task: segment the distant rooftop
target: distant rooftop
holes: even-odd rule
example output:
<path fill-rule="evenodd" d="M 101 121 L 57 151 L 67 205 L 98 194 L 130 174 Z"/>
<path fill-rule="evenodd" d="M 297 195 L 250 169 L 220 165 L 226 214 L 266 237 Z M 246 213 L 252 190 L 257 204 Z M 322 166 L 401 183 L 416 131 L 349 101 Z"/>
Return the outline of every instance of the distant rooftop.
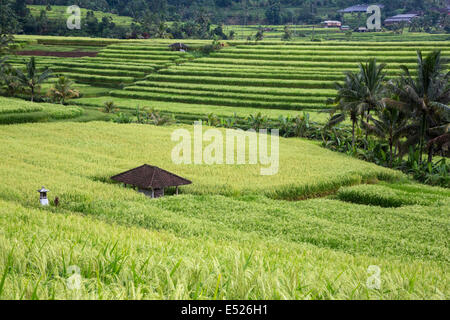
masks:
<path fill-rule="evenodd" d="M 389 23 L 404 22 L 411 22 L 412 19 L 419 17 L 419 14 L 400 14 L 389 18 L 384 21 L 389 24 Z"/>
<path fill-rule="evenodd" d="M 340 10 L 337 11 L 340 13 L 356 13 L 367 12 L 368 7 L 372 5 L 369 4 L 359 4 Z M 384 5 L 380 4 L 374 4 L 382 8 L 384 8 Z"/>

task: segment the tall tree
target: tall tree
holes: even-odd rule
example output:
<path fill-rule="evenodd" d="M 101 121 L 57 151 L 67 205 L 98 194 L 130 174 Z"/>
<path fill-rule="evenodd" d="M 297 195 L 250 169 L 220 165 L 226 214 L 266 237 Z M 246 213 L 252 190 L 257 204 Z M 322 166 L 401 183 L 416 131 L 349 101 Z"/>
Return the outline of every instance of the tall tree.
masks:
<path fill-rule="evenodd" d="M 280 0 L 269 0 L 268 7 L 266 11 L 266 17 L 269 24 L 273 24 L 278 25 L 281 23 L 281 4 Z"/>
<path fill-rule="evenodd" d="M 14 12 L 16 17 L 20 23 L 25 24 L 30 17 L 31 15 L 30 10 L 28 9 L 26 0 L 15 0 L 12 4 L 12 8 Z"/>
<path fill-rule="evenodd" d="M 380 102 L 384 89 L 384 82 L 386 74 L 384 71 L 387 65 L 383 64 L 377 64 L 376 59 L 370 59 L 366 64 L 360 63 L 360 76 L 363 82 L 364 89 L 363 100 L 365 109 L 364 112 L 367 121 L 369 121 L 371 112 L 377 108 L 381 107 Z M 366 134 L 366 140 L 367 138 L 367 132 Z"/>
<path fill-rule="evenodd" d="M 52 72 L 47 67 L 40 75 L 38 72 L 35 61 L 35 57 L 31 57 L 29 61 L 26 66 L 26 71 L 24 74 L 20 69 L 16 69 L 17 78 L 23 87 L 30 89 L 31 101 L 34 101 L 35 96 L 39 91 L 42 84 L 48 80 L 52 76 Z"/>
<path fill-rule="evenodd" d="M 446 64 L 442 59 L 440 51 L 434 51 L 424 58 L 420 50 L 418 51 L 417 58 L 416 77 L 412 76 L 407 66 L 402 66 L 403 74 L 401 78 L 397 81 L 390 81 L 389 87 L 397 99 L 385 99 L 385 104 L 399 108 L 408 113 L 412 119 L 417 119 L 416 124 L 416 129 L 410 136 L 406 145 L 418 144 L 421 163 L 427 140 L 433 139 L 433 135 L 439 134 L 439 128 L 445 129 L 450 120 L 450 108 L 448 104 L 450 101 L 450 72 L 445 72 Z M 428 161 L 431 162 L 433 157 L 429 155 Z"/>
<path fill-rule="evenodd" d="M 0 0 L 0 35 L 14 33 L 21 30 L 19 30 L 19 25 L 14 11 L 11 6 L 13 1 L 9 0 Z"/>
<path fill-rule="evenodd" d="M 369 114 L 369 119 L 372 123 L 366 122 L 361 123 L 367 132 L 374 134 L 380 138 L 388 141 L 389 147 L 389 167 L 392 168 L 394 159 L 397 153 L 399 140 L 407 134 L 409 130 L 408 119 L 405 113 L 398 108 L 385 106 L 380 109 L 377 109 L 376 118 Z"/>
<path fill-rule="evenodd" d="M 352 148 L 355 149 L 355 132 L 359 117 L 364 114 L 364 110 L 366 109 L 365 96 L 365 90 L 362 79 L 360 74 L 351 72 L 347 72 L 344 83 L 336 83 L 336 88 L 338 92 L 334 102 L 336 103 L 335 112 L 340 111 L 340 112 L 332 117 L 326 127 L 332 127 L 344 121 L 349 116 L 352 123 Z"/>

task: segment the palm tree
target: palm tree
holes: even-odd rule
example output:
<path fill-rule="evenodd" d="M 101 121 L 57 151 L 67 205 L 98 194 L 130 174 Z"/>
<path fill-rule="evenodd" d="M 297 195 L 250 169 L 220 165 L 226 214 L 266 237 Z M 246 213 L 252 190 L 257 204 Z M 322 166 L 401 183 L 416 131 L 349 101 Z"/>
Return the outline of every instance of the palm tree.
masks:
<path fill-rule="evenodd" d="M 115 113 L 115 112 L 117 108 L 117 107 L 114 103 L 113 101 L 108 101 L 104 103 L 103 112 L 108 113 Z"/>
<path fill-rule="evenodd" d="M 389 151 L 390 155 L 389 162 L 389 167 L 392 168 L 393 164 L 393 160 L 396 156 L 398 147 L 398 143 L 401 138 L 406 135 L 410 128 L 408 124 L 408 117 L 399 108 L 385 107 L 378 109 L 377 116 L 375 119 L 372 115 L 369 115 L 369 119 L 373 124 L 373 125 L 368 122 L 364 122 L 362 123 L 366 130 L 382 139 L 387 139 L 389 146 Z M 396 150 L 394 151 L 394 145 Z"/>
<path fill-rule="evenodd" d="M 336 86 L 338 93 L 334 101 L 336 105 L 334 112 L 342 111 L 339 113 L 334 115 L 329 121 L 326 127 L 332 127 L 344 121 L 349 116 L 352 123 L 352 148 L 355 149 L 355 132 L 358 119 L 364 112 L 366 108 L 366 104 L 364 100 L 365 89 L 364 88 L 363 81 L 360 74 L 349 72 L 347 72 L 344 84 L 336 83 Z"/>
<path fill-rule="evenodd" d="M 366 104 L 365 116 L 368 121 L 372 111 L 377 109 L 381 107 L 380 102 L 382 95 L 384 91 L 384 82 L 386 75 L 384 71 L 386 64 L 377 64 L 376 59 L 370 59 L 366 64 L 360 63 L 360 74 L 363 81 L 365 93 L 364 96 L 364 101 Z M 367 133 L 366 136 L 367 139 Z"/>
<path fill-rule="evenodd" d="M 422 163 L 422 157 L 424 152 L 426 141 L 432 138 L 439 128 L 448 124 L 450 117 L 450 109 L 448 105 L 450 101 L 450 88 L 449 83 L 450 77 L 450 73 L 444 73 L 445 67 L 445 63 L 441 57 L 440 50 L 431 52 L 426 58 L 423 58 L 421 51 L 418 51 L 417 72 L 417 76 L 413 78 L 406 66 L 402 66 L 403 74 L 401 78 L 397 81 L 391 81 L 389 84 L 390 89 L 397 99 L 385 99 L 386 104 L 400 109 L 410 115 L 412 119 L 417 119 L 416 126 L 406 143 L 406 147 L 418 143 L 419 147 L 420 161 Z M 432 159 L 432 153 L 428 159 L 430 163 Z"/>
<path fill-rule="evenodd" d="M 430 163 L 432 162 L 434 153 L 438 151 L 444 156 L 447 154 L 447 157 L 450 149 L 450 121 L 448 123 L 438 127 L 433 128 L 429 130 L 431 141 L 430 139 L 427 145 L 428 153 L 428 162 Z"/>
<path fill-rule="evenodd" d="M 0 55 L 7 54 L 8 54 L 12 51 L 12 47 L 11 45 L 14 41 L 14 39 L 12 35 L 4 34 L 0 34 Z"/>
<path fill-rule="evenodd" d="M 366 64 L 360 64 L 358 73 L 347 73 L 345 81 L 343 85 L 337 83 L 336 85 L 338 92 L 335 102 L 338 103 L 338 109 L 345 112 L 331 118 L 329 125 L 334 125 L 345 120 L 345 113 L 349 114 L 352 121 L 352 143 L 353 149 L 355 144 L 355 135 L 356 123 L 360 116 L 362 122 L 369 122 L 371 112 L 382 107 L 381 100 L 384 90 L 385 70 L 386 64 L 377 64 L 376 59 L 370 59 Z M 368 132 L 366 132 L 366 141 L 368 136 Z"/>
<path fill-rule="evenodd" d="M 67 99 L 78 98 L 80 95 L 79 91 L 72 88 L 72 87 L 74 83 L 68 78 L 64 76 L 59 76 L 58 79 L 53 88 L 50 89 L 49 94 L 53 99 L 53 100 L 58 102 L 62 104 L 64 104 Z"/>
<path fill-rule="evenodd" d="M 31 101 L 34 101 L 34 96 L 35 98 L 36 91 L 39 91 L 41 85 L 50 78 L 52 77 L 52 73 L 50 69 L 46 68 L 43 73 L 39 74 L 37 70 L 35 61 L 35 57 L 31 57 L 30 61 L 26 64 L 26 71 L 24 74 L 20 69 L 16 69 L 17 78 L 22 85 L 30 89 L 31 97 Z"/>
<path fill-rule="evenodd" d="M 15 70 L 8 62 L 7 64 L 7 59 L 6 57 L 2 59 L 0 59 L 0 85 L 4 85 L 4 87 L 8 96 L 14 96 L 19 90 L 21 86 L 16 76 Z"/>
<path fill-rule="evenodd" d="M 166 23 L 164 22 L 160 22 L 156 31 L 156 37 L 158 38 L 165 39 L 170 38 L 170 34 L 167 32 L 167 28 L 168 28 Z"/>

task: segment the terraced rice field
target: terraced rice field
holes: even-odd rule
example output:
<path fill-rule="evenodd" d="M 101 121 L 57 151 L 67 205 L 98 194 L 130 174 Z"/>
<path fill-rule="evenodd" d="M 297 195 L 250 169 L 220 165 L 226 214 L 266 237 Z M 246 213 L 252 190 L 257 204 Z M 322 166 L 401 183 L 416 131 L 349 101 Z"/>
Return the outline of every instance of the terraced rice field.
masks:
<path fill-rule="evenodd" d="M 390 78 L 398 76 L 400 72 L 400 65 L 406 65 L 413 68 L 416 62 L 416 50 L 421 49 L 426 53 L 440 48 L 445 56 L 450 53 L 450 42 L 431 42 L 415 43 L 413 48 L 410 43 L 397 44 L 393 43 L 328 43 L 324 44 L 306 43 L 298 43 L 287 45 L 275 45 L 269 42 L 258 45 L 250 45 L 236 43 L 206 57 L 191 59 L 161 68 L 122 90 L 114 90 L 110 93 L 111 97 L 151 102 L 156 108 L 164 109 L 165 103 L 179 103 L 197 105 L 217 106 L 224 109 L 230 107 L 234 110 L 253 108 L 255 112 L 265 110 L 315 111 L 327 109 L 326 101 L 335 95 L 334 84 L 342 79 L 345 71 L 357 69 L 360 62 L 364 62 L 371 57 L 375 57 L 380 62 L 388 64 L 387 71 Z M 124 44 L 112 46 L 112 51 L 121 48 L 128 52 L 145 51 L 137 48 L 130 49 Z M 90 100 L 83 100 L 79 102 L 89 104 Z M 110 47 L 103 52 L 110 52 Z"/>
<path fill-rule="evenodd" d="M 70 123 L 54 123 L 1 126 L 0 203 L 0 298 L 5 299 L 448 299 L 450 295 L 449 266 L 449 190 L 408 183 L 401 174 L 324 149 L 301 139 L 281 139 L 280 174 L 274 177 L 261 177 L 252 166 L 177 166 L 168 161 L 174 143 L 170 141 L 170 134 L 176 127 L 161 127 L 94 122 L 86 124 Z M 110 182 L 109 176 L 146 162 L 165 167 L 194 181 L 194 185 L 182 188 L 182 195 L 152 200 L 133 190 Z M 43 183 L 51 190 L 50 197 L 59 196 L 60 207 L 40 208 L 36 191 Z M 366 287 L 369 265 L 380 266 L 382 285 L 377 291 Z M 70 265 L 80 268 L 81 286 L 79 290 L 67 290 Z M 338 190 L 336 195 L 296 202 L 282 200 L 294 195 L 314 196 Z M 365 181 L 376 182 L 378 178 L 402 183 L 382 182 L 377 185 L 350 186 Z"/>
<path fill-rule="evenodd" d="M 99 86 L 118 86 L 144 79 L 146 75 L 152 72 L 157 68 L 160 68 L 172 63 L 178 63 L 184 60 L 184 54 L 176 52 L 172 53 L 166 45 L 154 46 L 151 51 L 128 55 L 112 46 L 100 51 L 97 57 L 64 58 L 56 57 L 37 57 L 37 64 L 42 68 L 48 66 L 56 73 L 63 73 L 79 83 L 86 83 Z M 9 59 L 9 62 L 17 66 L 24 65 L 26 57 L 20 56 L 16 56 Z"/>
<path fill-rule="evenodd" d="M 293 42 L 288 44 L 266 41 L 253 46 L 239 40 L 207 56 L 196 53 L 171 52 L 168 47 L 172 40 L 130 41 L 35 37 L 36 44 L 57 46 L 66 43 L 98 47 L 98 56 L 77 58 L 37 57 L 39 68 L 49 67 L 75 80 L 84 97 L 73 101 L 76 106 L 62 106 L 0 97 L 0 299 L 401 299 L 450 299 L 449 220 L 450 192 L 446 189 L 415 184 L 401 173 L 322 148 L 317 143 L 301 139 L 280 139 L 278 175 L 261 176 L 262 165 L 176 165 L 171 158 L 175 144 L 170 137 L 175 129 L 188 129 L 192 134 L 192 127 L 179 124 L 161 127 L 135 124 L 120 125 L 110 122 L 73 122 L 89 112 L 97 112 L 104 102 L 113 100 L 122 110 L 134 111 L 136 107 L 154 107 L 189 123 L 211 114 L 242 117 L 261 112 L 272 118 L 309 112 L 316 122 L 325 122 L 328 115 L 318 111 L 329 108 L 324 101 L 335 94 L 333 83 L 341 79 L 344 71 L 356 69 L 358 63 L 373 57 L 388 64 L 388 78 L 398 77 L 400 64 L 414 66 L 417 48 L 427 52 L 440 48 L 447 57 L 450 52 L 450 42 Z M 180 196 L 150 199 L 132 189 L 112 182 L 109 177 L 145 163 L 159 166 L 193 181 L 192 185 L 182 187 Z M 50 200 L 59 197 L 60 206 L 40 207 L 36 190 L 43 185 L 50 189 Z M 367 286 L 369 266 L 378 266 L 381 271 L 381 287 L 373 290 Z M 67 283 L 72 265 L 80 269 L 80 289 L 69 290 Z M 24 66 L 24 57 L 15 56 L 10 59 L 17 66 Z M 201 46 L 211 42 L 195 40 L 187 44 Z M 45 122 L 51 123 L 3 124 L 23 122 Z"/>
<path fill-rule="evenodd" d="M 221 116 L 236 115 L 243 118 L 261 111 L 271 118 L 309 112 L 314 121 L 324 123 L 328 114 L 320 112 L 330 108 L 325 102 L 335 95 L 335 82 L 342 80 L 345 71 L 357 70 L 358 64 L 372 57 L 387 64 L 388 78 L 394 78 L 400 74 L 400 64 L 414 68 L 416 61 L 416 50 L 421 49 L 425 54 L 438 48 L 448 57 L 450 52 L 450 41 L 396 42 L 291 42 L 282 44 L 268 40 L 255 44 L 248 44 L 242 41 L 229 41 L 227 46 L 206 56 L 193 53 L 175 52 L 169 50 L 168 46 L 173 40 L 118 41 L 113 43 L 100 39 L 97 44 L 99 49 L 96 57 L 65 58 L 53 57 L 37 57 L 39 67 L 49 66 L 56 73 L 64 73 L 79 83 L 108 88 L 109 94 L 84 97 L 73 102 L 86 107 L 101 108 L 106 101 L 113 101 L 124 110 L 135 110 L 137 106 L 155 108 L 168 113 L 173 113 L 182 121 L 191 122 L 211 113 Z M 37 38 L 33 40 L 54 45 L 63 40 L 58 38 Z M 196 48 L 210 43 L 202 40 L 190 40 L 185 43 Z M 16 56 L 10 59 L 13 64 L 23 66 L 26 57 Z M 88 39 L 78 39 L 85 45 L 93 45 Z"/>
<path fill-rule="evenodd" d="M 29 102 L 19 99 L 0 97 L 0 125 L 7 124 L 29 122 L 37 122 L 51 120 L 57 120 L 74 118 L 83 115 L 83 109 L 75 106 L 64 106 L 46 103 L 35 103 Z"/>
<path fill-rule="evenodd" d="M 409 32 L 406 27 L 401 35 L 394 32 L 387 31 L 381 32 L 371 32 L 363 33 L 353 32 L 350 38 L 346 33 L 346 31 L 342 31 L 338 28 L 327 28 L 319 26 L 307 25 L 289 25 L 292 35 L 293 41 L 301 41 L 313 39 L 320 41 L 361 41 L 382 42 L 393 41 L 397 42 L 410 41 L 445 41 L 450 39 L 449 34 L 430 34 Z M 255 36 L 261 26 L 251 25 L 246 26 L 242 25 L 230 25 L 223 28 L 227 35 L 231 30 L 235 31 L 235 38 L 239 40 L 245 40 L 250 36 Z M 262 25 L 264 29 L 271 31 L 264 31 L 264 39 L 267 41 L 280 41 L 284 34 L 284 30 L 285 26 L 275 25 Z"/>

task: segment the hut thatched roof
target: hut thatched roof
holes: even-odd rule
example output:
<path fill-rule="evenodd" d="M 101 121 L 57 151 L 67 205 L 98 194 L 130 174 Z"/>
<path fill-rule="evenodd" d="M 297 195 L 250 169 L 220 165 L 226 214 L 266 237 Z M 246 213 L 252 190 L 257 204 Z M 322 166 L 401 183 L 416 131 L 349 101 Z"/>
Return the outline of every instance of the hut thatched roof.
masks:
<path fill-rule="evenodd" d="M 191 184 L 192 182 L 160 168 L 146 164 L 142 166 L 111 177 L 112 180 L 141 188 L 142 189 L 160 189 L 168 187 L 178 186 Z"/>
<path fill-rule="evenodd" d="M 174 43 L 168 46 L 173 50 L 188 50 L 189 48 L 189 46 L 183 43 L 177 42 L 179 43 Z"/>

